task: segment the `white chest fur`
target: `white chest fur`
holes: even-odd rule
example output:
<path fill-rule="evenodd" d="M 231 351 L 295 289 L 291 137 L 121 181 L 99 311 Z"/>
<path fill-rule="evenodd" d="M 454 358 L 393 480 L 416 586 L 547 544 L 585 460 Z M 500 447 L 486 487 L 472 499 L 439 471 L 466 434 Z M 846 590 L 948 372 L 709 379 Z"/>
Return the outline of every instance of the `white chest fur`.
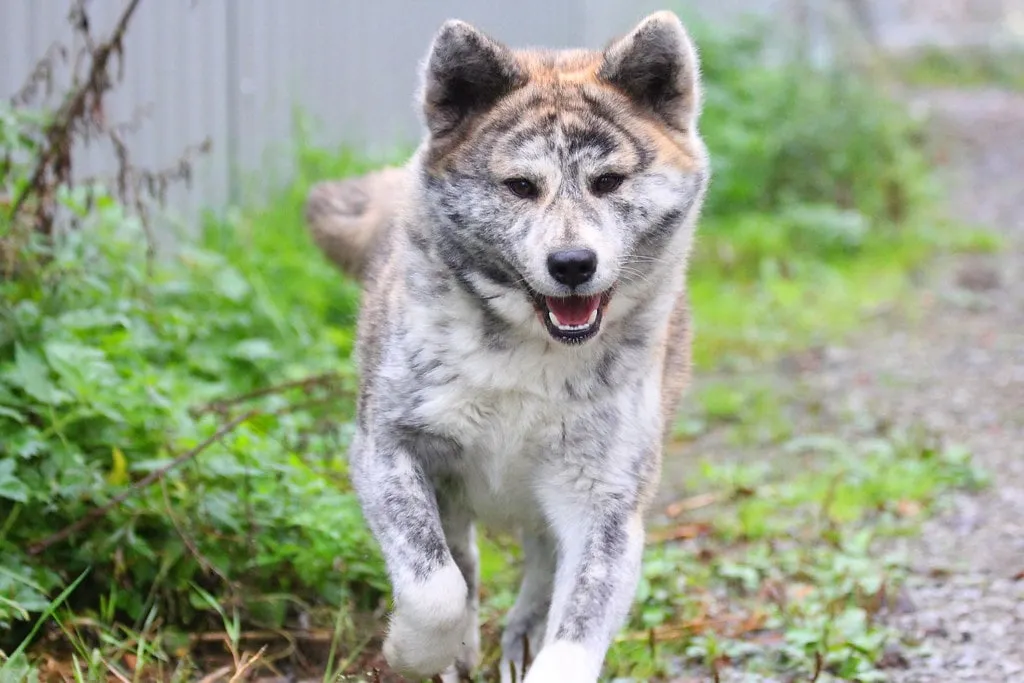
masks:
<path fill-rule="evenodd" d="M 468 500 L 477 516 L 492 525 L 503 526 L 519 523 L 528 523 L 537 510 L 534 491 L 538 460 L 557 443 L 557 437 L 561 430 L 561 416 L 556 405 L 542 397 L 506 391 L 482 391 L 460 382 L 444 388 L 443 393 L 422 408 L 419 416 L 456 438 L 464 447 L 460 473 Z"/>
<path fill-rule="evenodd" d="M 491 526 L 527 525 L 540 518 L 535 492 L 539 460 L 550 456 L 559 443 L 569 411 L 580 410 L 566 399 L 565 383 L 592 374 L 596 356 L 593 349 L 563 347 L 556 342 L 539 339 L 492 348 L 470 324 L 453 326 L 449 319 L 444 337 L 431 335 L 429 326 L 415 338 L 418 354 L 437 360 L 436 374 L 447 379 L 422 392 L 415 409 L 416 420 L 456 440 L 463 448 L 460 476 L 464 483 L 466 494 L 477 516 Z"/>

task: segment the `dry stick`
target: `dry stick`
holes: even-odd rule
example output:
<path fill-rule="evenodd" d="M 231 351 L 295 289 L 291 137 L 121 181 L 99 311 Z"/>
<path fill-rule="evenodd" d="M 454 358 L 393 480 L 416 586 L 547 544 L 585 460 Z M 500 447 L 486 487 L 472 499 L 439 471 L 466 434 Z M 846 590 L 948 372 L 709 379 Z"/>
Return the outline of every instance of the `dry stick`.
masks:
<path fill-rule="evenodd" d="M 198 682 L 201 683 L 214 683 L 221 680 L 230 673 L 231 673 L 232 667 L 228 665 L 224 665 L 207 675 Z"/>
<path fill-rule="evenodd" d="M 824 659 L 820 649 L 815 651 L 815 667 L 810 683 L 816 683 L 819 679 L 824 669 Z"/>
<path fill-rule="evenodd" d="M 264 630 L 241 632 L 234 636 L 237 640 L 275 640 L 317 642 L 329 642 L 334 635 L 332 630 L 328 629 L 288 631 L 280 628 L 280 630 Z M 234 638 L 231 634 L 220 631 L 214 631 L 188 635 L 191 643 L 228 642 Z"/>
<path fill-rule="evenodd" d="M 222 580 L 227 586 L 231 587 L 232 583 L 226 575 L 202 554 L 198 547 L 181 525 L 173 511 L 166 484 L 166 480 L 160 479 L 161 490 L 168 517 L 183 543 L 204 570 L 214 574 Z"/>
<path fill-rule="evenodd" d="M 227 408 L 250 400 L 296 388 L 308 389 L 317 386 L 328 383 L 333 380 L 340 379 L 340 374 L 329 372 L 298 380 L 291 381 L 265 387 L 240 395 L 224 399 L 219 399 L 192 410 L 194 415 L 200 415 L 210 412 L 220 412 Z"/>
<path fill-rule="evenodd" d="M 124 35 L 131 17 L 141 0 L 132 0 L 125 9 L 107 41 L 101 44 L 92 56 L 89 72 L 84 82 L 59 110 L 45 132 L 45 138 L 49 143 L 43 151 L 28 184 L 18 197 L 11 212 L 12 218 L 18 215 L 24 202 L 31 194 L 40 192 L 44 174 L 57 153 L 61 150 L 66 149 L 72 135 L 72 126 L 83 114 L 89 93 L 98 89 L 97 85 L 106 75 L 107 64 L 113 54 L 120 51 Z"/>
<path fill-rule="evenodd" d="M 221 426 L 215 433 L 195 447 L 179 456 L 166 466 L 152 472 L 128 488 L 105 505 L 92 510 L 79 520 L 56 533 L 30 547 L 28 551 L 28 555 L 37 555 L 53 545 L 64 540 L 105 515 L 133 495 L 163 477 L 172 470 L 193 458 L 232 431 L 243 422 L 258 414 L 258 411 L 250 411 Z"/>
<path fill-rule="evenodd" d="M 240 667 L 236 665 L 237 670 L 229 680 L 229 683 L 234 683 L 242 678 L 251 667 L 262 659 L 267 647 L 265 644 L 254 656 L 247 653 L 243 653 Z"/>

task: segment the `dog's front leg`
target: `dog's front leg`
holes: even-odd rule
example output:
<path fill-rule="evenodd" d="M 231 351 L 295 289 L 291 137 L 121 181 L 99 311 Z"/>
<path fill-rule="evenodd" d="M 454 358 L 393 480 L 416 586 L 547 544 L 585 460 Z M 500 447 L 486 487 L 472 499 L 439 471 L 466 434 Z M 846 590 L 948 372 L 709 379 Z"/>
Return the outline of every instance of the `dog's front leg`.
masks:
<path fill-rule="evenodd" d="M 467 583 L 446 542 L 434 488 L 420 463 L 403 447 L 386 441 L 373 448 L 365 448 L 366 440 L 358 437 L 353 449 L 353 482 L 363 505 L 364 515 L 381 548 L 392 584 L 395 604 L 383 650 L 389 666 L 408 678 L 425 678 L 440 674 L 453 664 L 461 653 L 472 615 Z"/>
<path fill-rule="evenodd" d="M 581 504 L 570 514 L 558 514 L 554 521 L 560 548 L 553 598 L 544 645 L 526 676 L 525 683 L 595 683 L 598 679 L 607 650 L 629 611 L 638 582 L 644 542 L 643 517 L 638 510 L 622 507 L 619 501 L 607 500 L 600 503 Z"/>

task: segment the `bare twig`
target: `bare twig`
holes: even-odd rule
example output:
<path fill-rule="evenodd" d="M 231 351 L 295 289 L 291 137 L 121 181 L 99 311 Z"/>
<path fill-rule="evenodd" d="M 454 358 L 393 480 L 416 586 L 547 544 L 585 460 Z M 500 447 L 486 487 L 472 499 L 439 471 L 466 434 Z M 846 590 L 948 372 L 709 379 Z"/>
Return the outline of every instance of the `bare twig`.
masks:
<path fill-rule="evenodd" d="M 268 646 L 264 645 L 255 655 L 249 655 L 249 653 L 243 653 L 240 664 L 236 667 L 237 669 L 228 682 L 233 683 L 237 681 L 242 680 L 248 670 L 260 661 L 261 661 Z"/>
<path fill-rule="evenodd" d="M 267 630 L 241 631 L 237 636 L 221 631 L 215 631 L 192 634 L 188 637 L 191 643 L 230 642 L 233 637 L 240 641 L 245 640 L 265 641 L 270 640 L 283 640 L 291 642 L 301 641 L 306 642 L 328 642 L 334 637 L 333 629 L 279 630 Z"/>
<path fill-rule="evenodd" d="M 166 511 L 168 518 L 186 547 L 202 568 L 206 571 L 215 575 L 223 581 L 226 586 L 231 586 L 231 581 L 225 574 L 204 556 L 190 536 L 185 532 L 175 514 L 167 491 L 166 480 L 161 478 L 160 482 L 163 499 L 166 507 Z"/>
<path fill-rule="evenodd" d="M 12 217 L 16 217 L 30 196 L 45 196 L 49 191 L 45 179 L 48 172 L 53 173 L 59 183 L 68 180 L 70 175 L 72 141 L 76 123 L 89 116 L 95 117 L 102 115 L 102 96 L 111 86 L 107 69 L 112 55 L 123 53 L 123 39 L 129 23 L 141 0 L 130 0 L 116 24 L 109 38 L 93 50 L 89 70 L 84 82 L 72 91 L 44 131 L 45 145 L 32 173 L 28 184 L 14 202 Z M 90 36 L 84 7 L 80 3 L 75 9 L 80 17 L 77 28 L 86 36 Z M 39 208 L 44 211 L 42 202 Z"/>
<path fill-rule="evenodd" d="M 148 261 L 151 266 L 157 244 L 149 216 L 149 201 L 164 204 L 169 187 L 176 182 L 191 183 L 196 157 L 209 151 L 212 143 L 208 138 L 197 145 L 187 147 L 177 160 L 165 168 L 154 170 L 138 168 L 132 163 L 125 135 L 138 129 L 146 113 L 145 107 L 138 107 L 129 121 L 121 123 L 108 121 L 103 99 L 123 80 L 125 33 L 142 0 L 128 0 L 108 37 L 94 37 L 86 5 L 88 0 L 74 0 L 67 20 L 81 46 L 71 55 L 68 46 L 57 44 L 51 47 L 37 63 L 23 87 L 11 100 L 13 106 L 30 106 L 41 95 L 47 99 L 54 90 L 54 73 L 58 64 L 70 65 L 70 84 L 59 105 L 45 123 L 26 123 L 20 138 L 33 149 L 33 159 L 23 172 L 28 181 L 18 194 L 7 202 L 12 223 L 48 238 L 54 234 L 58 212 L 58 189 L 84 186 L 86 207 L 91 208 L 94 197 L 93 187 L 98 183 L 114 192 L 118 200 L 137 214 L 145 234 Z M 90 143 L 101 138 L 109 143 L 116 161 L 113 178 L 86 177 L 73 179 L 74 151 L 78 142 Z M 12 153 L 7 149 L 0 159 L 0 175 L 7 176 L 12 166 Z M 77 218 L 71 216 L 71 227 L 76 226 Z M 7 247 L 0 245 L 0 257 Z"/>
<path fill-rule="evenodd" d="M 810 678 L 811 683 L 816 683 L 823 672 L 824 666 L 824 658 L 820 650 L 815 650 L 815 667 L 811 680 Z"/>
<path fill-rule="evenodd" d="M 224 665 L 203 677 L 198 683 L 214 683 L 221 680 L 231 672 L 232 667 L 228 665 Z"/>
<path fill-rule="evenodd" d="M 108 504 L 93 509 L 83 517 L 65 528 L 30 547 L 28 551 L 28 555 L 37 555 L 53 545 L 66 539 L 73 534 L 83 529 L 103 516 L 129 498 L 165 476 L 171 471 L 190 460 L 221 439 L 245 421 L 256 415 L 258 411 L 250 411 L 224 424 L 211 436 L 192 449 L 180 455 L 167 465 L 150 473 L 116 496 Z"/>
<path fill-rule="evenodd" d="M 673 541 L 678 541 L 694 539 L 709 533 L 713 530 L 712 524 L 705 522 L 697 522 L 699 523 L 685 524 L 663 529 L 656 529 L 649 532 L 646 541 L 646 545 L 657 545 Z"/>
<path fill-rule="evenodd" d="M 759 611 L 749 615 L 727 615 L 720 617 L 702 617 L 672 624 L 667 624 L 655 627 L 646 631 L 628 632 L 621 635 L 616 639 L 620 642 L 643 642 L 654 643 L 675 641 L 690 635 L 713 631 L 737 636 L 762 628 L 765 622 L 765 615 Z"/>
<path fill-rule="evenodd" d="M 299 388 L 306 390 L 320 386 L 326 386 L 340 379 L 340 374 L 329 372 L 302 379 L 290 381 L 265 387 L 229 398 L 215 400 L 203 406 L 193 408 L 190 412 L 195 416 L 211 413 L 223 413 L 230 407 L 259 398 Z"/>

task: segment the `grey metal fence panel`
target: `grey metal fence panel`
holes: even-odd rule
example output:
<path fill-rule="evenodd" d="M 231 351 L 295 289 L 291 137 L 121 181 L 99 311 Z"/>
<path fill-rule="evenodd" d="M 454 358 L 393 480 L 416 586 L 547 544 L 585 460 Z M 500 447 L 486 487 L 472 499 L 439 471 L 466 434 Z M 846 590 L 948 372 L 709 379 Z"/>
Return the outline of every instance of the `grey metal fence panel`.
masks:
<path fill-rule="evenodd" d="M 743 13 L 772 17 L 782 32 L 790 29 L 801 8 L 812 13 L 807 35 L 816 53 L 828 53 L 820 41 L 823 14 L 860 1 L 871 15 L 883 42 L 897 45 L 934 38 L 953 25 L 972 22 L 968 33 L 981 35 L 995 27 L 1004 32 L 1024 21 L 1019 0 L 628 0 L 518 0 L 514 2 L 464 0 L 143 0 L 126 41 L 125 80 L 105 107 L 112 120 L 132 120 L 141 110 L 149 113 L 138 129 L 126 134 L 137 163 L 158 169 L 174 162 L 183 149 L 209 136 L 215 148 L 200 164 L 192 190 L 173 193 L 168 206 L 184 218 L 193 218 L 202 207 L 221 208 L 237 198 L 248 179 L 260 190 L 289 176 L 294 148 L 294 111 L 301 110 L 313 122 L 314 144 L 350 144 L 370 154 L 387 155 L 416 143 L 421 130 L 414 102 L 419 67 L 434 32 L 445 19 L 461 17 L 513 46 L 599 47 L 629 29 L 644 14 L 667 6 L 684 16 L 711 20 L 726 29 Z M 71 36 L 66 20 L 71 0 L 0 0 L 0 97 L 16 93 L 35 62 L 55 40 Z M 108 31 L 127 0 L 92 0 L 89 5 L 93 26 L 99 34 Z M 114 166 L 110 149 L 95 145 L 82 153 L 80 175 L 109 174 Z"/>

